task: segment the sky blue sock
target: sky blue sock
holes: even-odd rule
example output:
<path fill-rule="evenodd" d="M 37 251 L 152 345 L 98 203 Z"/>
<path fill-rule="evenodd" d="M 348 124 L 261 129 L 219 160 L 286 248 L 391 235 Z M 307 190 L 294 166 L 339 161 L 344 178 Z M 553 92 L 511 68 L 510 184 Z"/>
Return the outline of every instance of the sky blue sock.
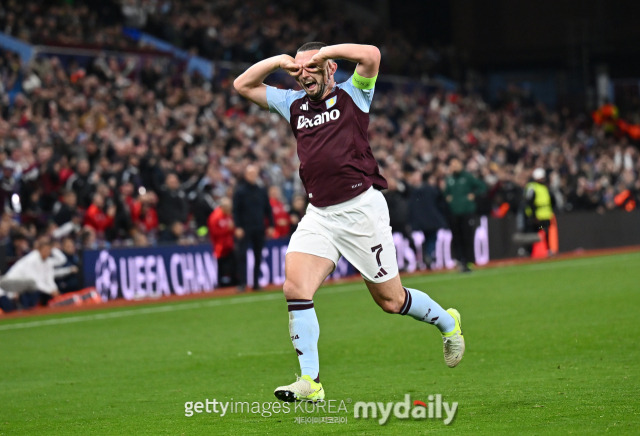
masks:
<path fill-rule="evenodd" d="M 318 351 L 319 325 L 312 300 L 293 299 L 287 300 L 289 313 L 289 330 L 291 339 L 299 360 L 301 371 L 301 375 L 307 375 L 319 382 L 319 360 Z"/>
<path fill-rule="evenodd" d="M 436 302 L 425 293 L 421 291 L 405 287 L 405 302 L 400 312 L 401 315 L 408 315 L 420 321 L 435 325 L 442 333 L 447 333 L 452 331 L 455 327 L 455 321 L 452 316 L 448 313 Z"/>

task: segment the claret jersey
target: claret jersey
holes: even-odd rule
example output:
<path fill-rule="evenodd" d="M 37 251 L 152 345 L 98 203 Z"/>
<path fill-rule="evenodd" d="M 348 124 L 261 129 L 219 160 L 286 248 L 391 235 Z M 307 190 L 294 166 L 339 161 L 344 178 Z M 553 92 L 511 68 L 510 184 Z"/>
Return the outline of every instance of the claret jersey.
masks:
<path fill-rule="evenodd" d="M 267 101 L 271 112 L 277 112 L 288 121 L 297 140 L 297 151 L 300 161 L 300 175 L 310 202 L 317 207 L 325 207 L 346 201 L 360 194 L 372 186 L 377 189 L 387 189 L 387 183 L 380 173 L 368 141 L 369 110 L 375 89 L 360 89 L 353 84 L 353 76 L 348 80 L 337 85 L 327 97 L 320 101 L 312 101 L 303 90 L 281 90 L 271 86 L 267 86 Z"/>

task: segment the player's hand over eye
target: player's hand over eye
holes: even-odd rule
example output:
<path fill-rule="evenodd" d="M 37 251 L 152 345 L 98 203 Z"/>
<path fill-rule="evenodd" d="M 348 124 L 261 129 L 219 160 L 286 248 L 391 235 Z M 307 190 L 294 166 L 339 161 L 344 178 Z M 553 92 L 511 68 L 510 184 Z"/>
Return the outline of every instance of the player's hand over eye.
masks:
<path fill-rule="evenodd" d="M 292 57 L 284 55 L 280 63 L 280 68 L 286 71 L 290 76 L 296 77 L 300 75 L 302 71 L 302 66 L 296 62 Z"/>
<path fill-rule="evenodd" d="M 324 57 L 321 51 L 317 52 L 310 60 L 303 65 L 306 70 L 312 73 L 318 72 L 324 70 L 326 73 L 327 63 L 328 59 Z"/>

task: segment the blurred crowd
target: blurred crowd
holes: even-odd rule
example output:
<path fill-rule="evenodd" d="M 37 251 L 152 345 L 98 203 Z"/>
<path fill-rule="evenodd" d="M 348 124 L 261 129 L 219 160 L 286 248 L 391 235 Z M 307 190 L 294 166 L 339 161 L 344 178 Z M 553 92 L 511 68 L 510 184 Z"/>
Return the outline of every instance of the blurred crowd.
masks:
<path fill-rule="evenodd" d="M 631 144 L 627 138 L 594 126 L 586 114 L 572 115 L 565 111 L 552 111 L 528 98 L 516 88 L 511 88 L 497 105 L 490 106 L 478 95 L 461 95 L 453 93 L 390 92 L 374 98 L 370 131 L 370 139 L 376 158 L 386 167 L 385 176 L 405 181 L 407 172 L 417 171 L 431 175 L 432 182 L 444 190 L 443 181 L 449 171 L 446 163 L 454 156 L 461 158 L 468 171 L 485 182 L 488 187 L 486 198 L 478 199 L 480 212 L 500 216 L 509 211 L 516 213 L 522 208 L 522 189 L 529 180 L 534 169 L 540 167 L 546 170 L 546 181 L 560 213 L 581 210 L 604 212 L 620 208 L 628 210 L 637 203 L 640 186 L 640 160 L 637 144 Z"/>
<path fill-rule="evenodd" d="M 241 99 L 232 89 L 233 74 L 219 74 L 211 81 L 187 73 L 184 64 L 163 56 L 38 57 L 26 67 L 15 53 L 0 50 L 0 246 L 4 253 L 2 271 L 30 250 L 29 243 L 44 231 L 56 241 L 74 240 L 77 247 L 92 248 L 115 244 L 143 246 L 162 243 L 185 244 L 208 240 L 214 233 L 211 217 L 216 209 L 232 210 L 231 201 L 249 163 L 257 166 L 257 184 L 267 189 L 274 219 L 268 237 L 288 237 L 304 213 L 306 201 L 299 177 L 295 141 L 286 123 Z M 622 136 L 593 125 L 588 116 L 547 109 L 514 88 L 507 89 L 498 105 L 489 105 L 477 94 L 446 92 L 409 81 L 402 84 L 384 82 L 384 73 L 379 79 L 371 113 L 370 144 L 399 206 L 392 208 L 394 225 L 400 231 L 412 230 L 407 204 L 413 192 L 428 185 L 443 193 L 454 156 L 461 160 L 465 170 L 487 186 L 474 200 L 478 213 L 500 217 L 523 210 L 523 189 L 535 168 L 541 167 L 558 212 L 632 210 L 640 199 L 640 161 L 637 147 Z M 21 2 L 2 1 L 0 30 L 36 42 L 56 40 L 72 44 L 80 40 L 117 48 L 124 44 L 120 27 L 98 26 L 122 12 L 130 23 L 188 48 L 204 40 L 203 35 L 216 40 L 198 48 L 200 54 L 221 59 L 251 61 L 274 52 L 292 52 L 301 41 L 312 39 L 377 39 L 379 34 L 346 35 L 357 28 L 336 18 L 334 25 L 300 24 L 286 2 L 272 7 L 258 29 L 254 11 L 241 2 L 170 1 L 124 2 L 98 14 L 84 2 Z M 386 53 L 385 64 L 393 71 L 394 53 Z M 274 84 L 290 84 L 286 75 L 273 77 Z M 231 215 L 219 211 L 215 223 Z M 296 5 L 300 13 L 313 6 Z M 234 242 L 228 230 L 224 240 Z M 447 217 L 446 201 L 440 211 Z M 233 227 L 233 217 L 224 225 Z M 102 32 L 91 33 L 94 26 Z"/>
<path fill-rule="evenodd" d="M 133 47 L 133 43 L 122 36 L 122 15 L 121 6 L 116 2 L 110 1 L 96 2 L 88 0 L 55 1 L 41 0 L 23 1 L 15 0 L 0 0 L 0 31 L 6 34 L 37 45 L 90 46 L 108 49 L 124 49 Z"/>
<path fill-rule="evenodd" d="M 257 0 L 249 2 L 238 0 L 213 1 L 205 0 L 113 0 L 98 2 L 87 0 L 53 1 L 41 0 L 22 2 L 16 0 L 1 0 L 0 5 L 0 31 L 35 44 L 93 47 L 112 49 L 137 49 L 137 43 L 123 36 L 123 27 L 139 29 L 199 56 L 217 61 L 246 62 L 252 63 L 275 54 L 294 52 L 303 41 L 359 41 L 377 45 L 383 53 L 384 62 L 381 72 L 417 77 L 439 73 L 447 73 L 452 59 L 451 49 L 412 43 L 399 31 L 384 28 L 376 22 L 375 15 L 368 11 L 369 26 L 355 25 L 363 20 L 362 9 L 351 12 L 342 3 L 334 2 L 319 7 L 315 4 L 288 0 L 277 1 Z"/>
<path fill-rule="evenodd" d="M 248 162 L 259 164 L 261 184 L 279 187 L 283 203 L 288 210 L 296 194 L 303 194 L 297 171 L 295 143 L 288 126 L 267 112 L 256 109 L 232 92 L 231 77 L 210 81 L 186 74 L 183 66 L 164 58 L 98 57 L 82 68 L 73 60 L 64 65 L 57 57 L 40 57 L 23 69 L 16 54 L 1 52 L 0 72 L 2 92 L 0 130 L 1 200 L 5 210 L 20 214 L 20 232 L 30 233 L 53 223 L 60 226 L 70 222 L 83 228 L 82 245 L 93 246 L 99 241 L 127 241 L 139 245 L 158 242 L 184 242 L 195 238 L 222 197 L 230 197 Z M 414 86 L 381 85 L 373 103 L 370 127 L 370 143 L 386 177 L 396 179 L 401 192 L 413 172 L 427 173 L 438 186 L 448 174 L 448 159 L 460 156 L 468 171 L 486 182 L 489 190 L 482 206 L 484 214 L 507 203 L 513 213 L 519 209 L 522 189 L 534 167 L 546 168 L 549 185 L 559 210 L 610 210 L 619 207 L 614 199 L 625 190 L 637 197 L 639 164 L 638 149 L 625 140 L 591 125 L 586 117 L 553 112 L 512 92 L 498 107 L 489 107 L 478 95 L 461 95 Z"/>

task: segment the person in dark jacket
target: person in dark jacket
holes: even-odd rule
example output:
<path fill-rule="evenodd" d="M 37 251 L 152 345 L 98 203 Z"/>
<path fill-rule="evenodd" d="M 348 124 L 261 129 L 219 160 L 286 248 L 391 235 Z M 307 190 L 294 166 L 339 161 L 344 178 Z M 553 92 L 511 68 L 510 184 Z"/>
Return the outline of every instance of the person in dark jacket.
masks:
<path fill-rule="evenodd" d="M 388 189 L 383 194 L 389 207 L 390 223 L 393 233 L 399 233 L 409 240 L 411 240 L 407 227 L 407 218 L 408 208 L 406 192 L 406 188 L 402 182 L 397 180 L 393 177 L 388 177 Z"/>
<path fill-rule="evenodd" d="M 247 278 L 246 264 L 247 260 L 247 251 L 250 244 L 254 255 L 253 286 L 254 290 L 260 290 L 259 279 L 262 250 L 265 244 L 265 222 L 269 222 L 266 233 L 270 237 L 274 231 L 274 219 L 266 189 L 258 185 L 258 168 L 250 163 L 244 171 L 244 179 L 237 187 L 233 196 L 233 219 L 235 226 L 235 244 L 237 257 L 238 287 L 241 291 L 246 288 Z"/>
<path fill-rule="evenodd" d="M 416 171 L 411 175 L 410 182 L 412 188 L 409 195 L 408 208 L 408 217 L 409 225 L 412 231 L 422 231 L 426 239 L 423 245 L 423 256 L 425 264 L 430 267 L 432 261 L 435 260 L 435 251 L 438 229 L 447 228 L 447 225 L 444 213 L 446 206 L 443 195 L 436 186 L 435 178 L 428 173 L 423 173 Z"/>
<path fill-rule="evenodd" d="M 80 260 L 77 254 L 74 239 L 73 237 L 67 236 L 62 241 L 60 249 L 65 258 L 64 263 L 56 266 L 55 273 L 55 281 L 61 294 L 62 293 L 74 292 L 81 289 L 82 279 L 80 272 Z M 59 274 L 63 269 L 66 273 Z"/>
<path fill-rule="evenodd" d="M 54 206 L 53 211 L 54 215 L 53 219 L 57 226 L 62 226 L 68 222 L 79 221 L 79 215 L 77 203 L 77 196 L 75 192 L 71 190 L 64 190 L 59 201 Z"/>
<path fill-rule="evenodd" d="M 450 213 L 450 226 L 452 233 L 452 248 L 463 272 L 470 271 L 468 264 L 475 262 L 474 249 L 474 238 L 477 225 L 477 206 L 476 199 L 486 192 L 486 184 L 463 169 L 463 165 L 460 159 L 454 157 L 450 162 L 449 167 L 450 175 L 446 178 L 445 198 L 448 204 Z"/>
<path fill-rule="evenodd" d="M 189 210 L 188 201 L 184 192 L 180 187 L 180 182 L 178 176 L 174 173 L 168 173 L 165 179 L 165 185 L 161 187 L 158 193 L 159 200 L 157 210 L 160 232 L 159 239 L 166 241 L 170 241 L 174 239 L 171 229 L 176 223 L 186 224 Z"/>
<path fill-rule="evenodd" d="M 76 172 L 67 179 L 66 184 L 66 189 L 76 193 L 78 206 L 85 209 L 89 207 L 92 201 L 92 197 L 99 179 L 97 174 L 91 172 L 91 166 L 89 160 L 85 158 L 81 158 L 78 162 L 76 168 Z"/>
<path fill-rule="evenodd" d="M 415 244 L 411 235 L 410 228 L 408 222 L 408 190 L 406 184 L 392 176 L 387 179 L 388 184 L 388 188 L 383 194 L 387 202 L 389 210 L 390 224 L 392 231 L 394 235 L 400 234 L 407 242 L 410 248 L 415 252 L 416 248 Z"/>

